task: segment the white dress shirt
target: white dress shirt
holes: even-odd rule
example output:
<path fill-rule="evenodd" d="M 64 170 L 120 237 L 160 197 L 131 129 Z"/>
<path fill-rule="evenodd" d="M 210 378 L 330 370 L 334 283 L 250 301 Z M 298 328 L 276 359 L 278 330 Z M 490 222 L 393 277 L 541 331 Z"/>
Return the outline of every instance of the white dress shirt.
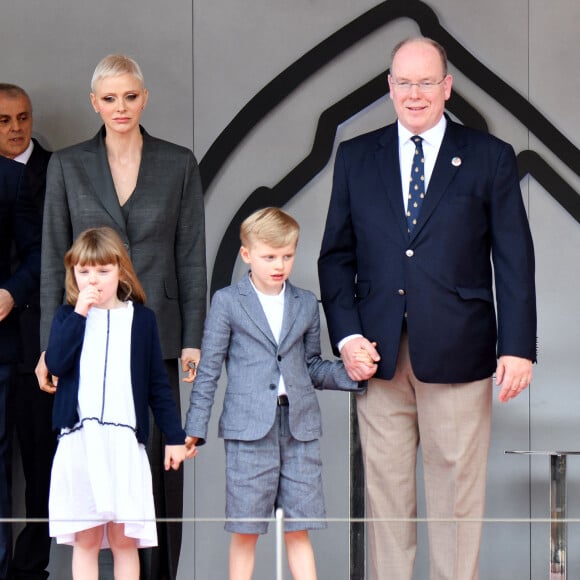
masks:
<path fill-rule="evenodd" d="M 437 157 L 444 135 L 446 127 L 446 120 L 444 115 L 435 126 L 418 135 L 424 139 L 422 144 L 425 162 L 424 164 L 425 190 L 426 196 L 428 193 L 428 187 Z M 415 135 L 398 122 L 399 154 L 404 207 L 406 214 L 408 201 L 409 183 L 415 149 L 415 145 L 411 138 Z"/>

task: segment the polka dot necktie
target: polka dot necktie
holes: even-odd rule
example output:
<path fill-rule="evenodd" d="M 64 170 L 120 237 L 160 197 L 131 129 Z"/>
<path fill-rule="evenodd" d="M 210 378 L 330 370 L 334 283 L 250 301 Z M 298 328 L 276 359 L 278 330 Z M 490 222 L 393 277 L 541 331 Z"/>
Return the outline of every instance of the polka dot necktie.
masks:
<path fill-rule="evenodd" d="M 422 144 L 422 137 L 416 135 L 411 138 L 415 145 L 415 151 L 413 159 L 410 180 L 408 199 L 407 212 L 408 232 L 411 233 L 417 222 L 421 206 L 423 202 L 425 195 L 424 158 Z"/>

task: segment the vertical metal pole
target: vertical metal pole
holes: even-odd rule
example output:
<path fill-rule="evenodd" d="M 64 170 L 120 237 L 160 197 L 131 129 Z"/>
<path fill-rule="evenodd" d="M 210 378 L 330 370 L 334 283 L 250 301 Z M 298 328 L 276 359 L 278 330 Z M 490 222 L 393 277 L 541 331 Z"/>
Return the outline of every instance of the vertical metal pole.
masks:
<path fill-rule="evenodd" d="M 350 518 L 361 520 L 365 517 L 365 485 L 362 452 L 360 440 L 356 404 L 356 395 L 350 394 L 350 401 Z M 349 580 L 364 580 L 365 576 L 365 527 L 363 521 L 350 522 L 350 558 L 350 573 Z"/>
<path fill-rule="evenodd" d="M 566 455 L 551 454 L 550 459 L 550 485 L 551 526 L 550 535 L 550 571 L 549 576 L 550 580 L 566 580 L 567 576 L 566 563 L 567 565 L 567 525 L 565 521 L 566 515 Z"/>
<path fill-rule="evenodd" d="M 276 580 L 283 580 L 283 567 L 284 545 L 284 512 L 282 508 L 278 508 L 276 512 Z"/>

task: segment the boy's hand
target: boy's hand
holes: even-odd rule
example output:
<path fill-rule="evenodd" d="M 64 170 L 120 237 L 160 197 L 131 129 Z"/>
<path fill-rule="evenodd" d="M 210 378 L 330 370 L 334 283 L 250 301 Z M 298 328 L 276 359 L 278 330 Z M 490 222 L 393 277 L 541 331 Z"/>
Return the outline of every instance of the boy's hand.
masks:
<path fill-rule="evenodd" d="M 375 342 L 371 342 L 363 337 L 354 337 L 343 345 L 340 353 L 347 372 L 350 378 L 355 381 L 368 380 L 377 372 L 377 364 L 380 359 L 380 356 L 377 351 Z M 366 350 L 366 354 L 360 352 Z"/>
<path fill-rule="evenodd" d="M 165 454 L 164 467 L 167 472 L 170 469 L 178 470 L 181 464 L 186 457 L 186 449 L 185 445 L 165 445 Z"/>
<path fill-rule="evenodd" d="M 198 437 L 187 436 L 185 440 L 186 456 L 185 454 L 186 459 L 190 459 L 196 456 L 198 452 L 196 445 L 198 441 Z"/>
<path fill-rule="evenodd" d="M 371 366 L 376 364 L 376 361 L 372 358 L 370 352 L 364 348 L 360 347 L 354 353 L 354 358 L 359 362 L 361 362 Z M 376 342 L 372 342 L 372 346 L 376 349 Z"/>

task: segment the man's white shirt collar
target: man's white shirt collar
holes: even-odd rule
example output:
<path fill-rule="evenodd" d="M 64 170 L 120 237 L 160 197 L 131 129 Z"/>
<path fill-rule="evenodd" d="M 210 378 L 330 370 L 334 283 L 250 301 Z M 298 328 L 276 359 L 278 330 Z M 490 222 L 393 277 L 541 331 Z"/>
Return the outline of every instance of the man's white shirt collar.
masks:
<path fill-rule="evenodd" d="M 438 123 L 433 127 L 424 132 L 419 134 L 423 139 L 424 143 L 436 148 L 437 152 L 440 147 L 445 133 L 447 122 L 445 116 L 442 116 Z M 400 144 L 406 144 L 415 134 L 410 131 L 397 120 L 399 141 Z"/>
<path fill-rule="evenodd" d="M 19 155 L 14 158 L 15 159 L 13 160 L 26 165 L 28 162 L 31 156 L 34 146 L 32 139 L 31 139 L 29 144 L 25 151 Z"/>

